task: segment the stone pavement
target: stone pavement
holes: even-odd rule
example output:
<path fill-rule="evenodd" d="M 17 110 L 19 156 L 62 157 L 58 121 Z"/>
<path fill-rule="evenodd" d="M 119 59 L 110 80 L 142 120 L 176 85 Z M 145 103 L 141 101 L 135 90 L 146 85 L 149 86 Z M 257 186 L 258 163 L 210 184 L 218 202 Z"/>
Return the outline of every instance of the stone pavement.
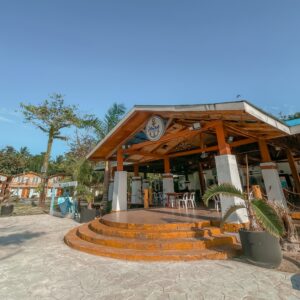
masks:
<path fill-rule="evenodd" d="M 128 262 L 94 256 L 73 250 L 66 246 L 63 242 L 63 237 L 66 232 L 78 224 L 69 219 L 64 219 L 43 215 L 27 216 L 0 218 L 0 299 L 120 299 L 249 299 L 300 299 L 300 274 L 290 274 L 256 267 L 235 261 L 207 261 L 174 263 L 150 263 Z"/>

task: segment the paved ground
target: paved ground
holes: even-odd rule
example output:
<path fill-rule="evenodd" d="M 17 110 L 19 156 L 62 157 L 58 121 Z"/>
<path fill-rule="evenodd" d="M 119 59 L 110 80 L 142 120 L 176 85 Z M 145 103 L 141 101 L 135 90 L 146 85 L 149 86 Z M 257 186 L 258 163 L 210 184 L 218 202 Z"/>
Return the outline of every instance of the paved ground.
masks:
<path fill-rule="evenodd" d="M 300 299 L 300 274 L 291 274 L 268 270 L 233 261 L 204 261 L 184 263 L 133 263 L 98 257 L 78 252 L 67 247 L 62 240 L 65 232 L 78 224 L 71 220 L 52 217 L 45 215 L 32 216 L 0 218 L 0 299 L 136 299 L 268 299 Z"/>

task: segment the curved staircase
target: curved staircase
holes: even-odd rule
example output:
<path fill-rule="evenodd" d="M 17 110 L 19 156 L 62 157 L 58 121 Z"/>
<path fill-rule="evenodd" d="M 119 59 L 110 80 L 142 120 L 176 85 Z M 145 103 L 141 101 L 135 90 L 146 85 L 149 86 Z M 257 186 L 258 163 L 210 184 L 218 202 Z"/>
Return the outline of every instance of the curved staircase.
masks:
<path fill-rule="evenodd" d="M 74 249 L 96 255 L 127 260 L 142 261 L 182 261 L 208 259 L 226 259 L 236 255 L 239 250 L 234 237 L 223 234 L 219 228 L 212 225 L 210 221 L 205 221 L 194 223 L 145 224 L 139 224 L 119 223 L 97 218 L 96 220 L 73 229 L 66 234 L 64 238 L 65 243 Z"/>

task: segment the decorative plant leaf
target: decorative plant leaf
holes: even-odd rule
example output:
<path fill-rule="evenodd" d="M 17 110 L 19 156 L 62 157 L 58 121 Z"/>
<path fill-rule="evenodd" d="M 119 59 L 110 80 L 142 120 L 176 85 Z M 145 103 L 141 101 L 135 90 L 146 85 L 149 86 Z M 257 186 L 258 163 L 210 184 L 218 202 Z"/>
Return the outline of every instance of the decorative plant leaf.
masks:
<path fill-rule="evenodd" d="M 230 216 L 232 214 L 239 209 L 244 208 L 246 208 L 245 205 L 234 205 L 230 207 L 226 212 L 223 218 L 222 219 L 220 226 L 223 227 L 223 226 L 226 221 Z"/>
<path fill-rule="evenodd" d="M 283 236 L 284 232 L 285 232 L 284 227 L 284 225 L 281 219 L 273 208 L 266 202 L 260 199 L 255 199 L 250 202 L 251 207 L 256 218 L 260 225 L 268 232 L 274 236 L 279 238 L 279 237 Z"/>
<path fill-rule="evenodd" d="M 214 185 L 208 188 L 205 193 L 203 197 L 203 201 L 206 206 L 208 206 L 208 203 L 211 198 L 217 195 L 223 195 L 227 196 L 238 197 L 244 200 L 246 200 L 243 193 L 241 191 L 231 184 L 227 183 L 225 183 L 218 185 Z"/>

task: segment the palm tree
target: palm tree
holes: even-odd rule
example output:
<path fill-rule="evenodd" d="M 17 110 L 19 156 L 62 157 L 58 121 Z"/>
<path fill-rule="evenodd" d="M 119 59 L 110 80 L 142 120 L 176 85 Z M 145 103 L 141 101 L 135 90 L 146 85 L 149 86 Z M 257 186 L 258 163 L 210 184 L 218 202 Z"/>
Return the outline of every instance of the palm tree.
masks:
<path fill-rule="evenodd" d="M 98 120 L 95 124 L 94 129 L 95 127 L 95 132 L 100 141 L 101 140 L 119 123 L 119 122 L 123 117 L 125 113 L 126 109 L 124 105 L 123 104 L 113 103 L 111 107 L 110 107 L 105 115 L 103 120 Z M 109 182 L 111 170 L 111 165 L 109 161 L 106 161 L 105 164 L 104 178 L 103 197 L 103 201 L 102 199 L 105 209 L 107 205 L 108 195 Z"/>
<path fill-rule="evenodd" d="M 210 199 L 217 195 L 220 195 L 233 197 L 237 197 L 243 200 L 245 204 L 235 205 L 231 206 L 227 211 L 222 219 L 221 226 L 223 225 L 231 214 L 241 208 L 246 208 L 249 218 L 250 230 L 256 231 L 260 229 L 264 229 L 272 235 L 279 238 L 283 236 L 285 232 L 283 223 L 281 219 L 276 212 L 272 206 L 268 204 L 265 200 L 261 199 L 249 199 L 248 196 L 231 184 L 224 183 L 219 185 L 215 185 L 208 188 L 203 197 L 204 204 L 207 206 Z"/>

